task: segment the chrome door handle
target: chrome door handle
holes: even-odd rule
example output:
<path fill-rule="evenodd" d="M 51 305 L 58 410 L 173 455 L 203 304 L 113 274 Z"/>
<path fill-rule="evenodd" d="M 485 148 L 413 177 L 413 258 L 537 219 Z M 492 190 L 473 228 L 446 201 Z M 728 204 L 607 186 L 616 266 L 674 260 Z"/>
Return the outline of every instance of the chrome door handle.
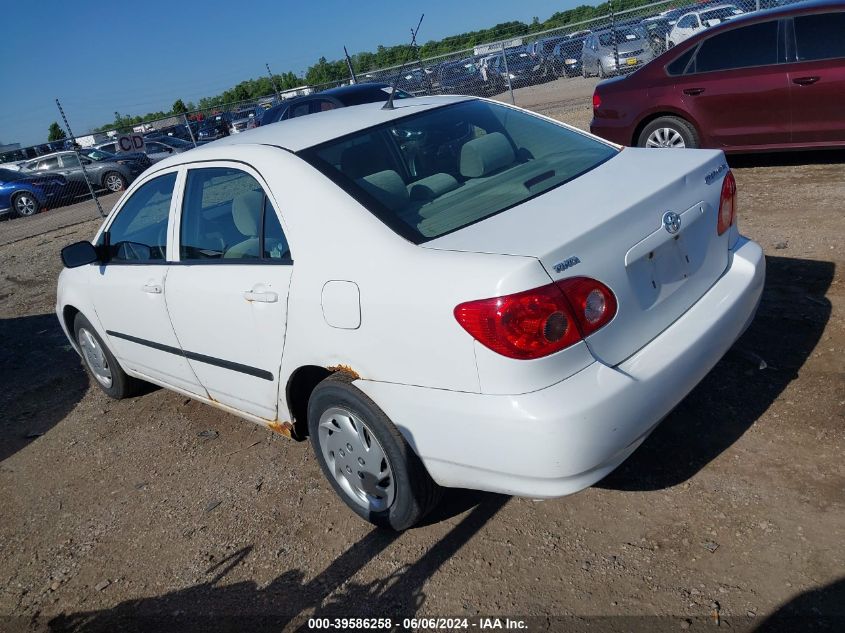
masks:
<path fill-rule="evenodd" d="M 263 292 L 247 291 L 242 294 L 246 300 L 250 302 L 273 303 L 277 301 L 278 297 L 277 293 L 269 291 Z"/>
<path fill-rule="evenodd" d="M 143 291 L 150 294 L 161 294 L 163 291 L 162 286 L 158 284 L 154 284 L 148 283 L 143 286 Z"/>

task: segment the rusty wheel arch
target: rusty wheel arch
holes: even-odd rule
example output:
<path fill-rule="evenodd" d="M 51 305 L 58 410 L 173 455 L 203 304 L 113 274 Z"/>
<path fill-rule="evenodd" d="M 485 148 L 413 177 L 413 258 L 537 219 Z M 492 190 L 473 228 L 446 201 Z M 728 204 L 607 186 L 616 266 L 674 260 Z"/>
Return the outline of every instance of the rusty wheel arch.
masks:
<path fill-rule="evenodd" d="M 346 364 L 327 367 L 308 365 L 297 368 L 291 375 L 287 383 L 285 391 L 286 399 L 292 422 L 290 432 L 292 439 L 303 440 L 308 437 L 308 427 L 307 416 L 308 404 L 311 394 L 318 384 L 330 376 L 338 376 L 350 381 L 360 378 L 359 374 Z"/>

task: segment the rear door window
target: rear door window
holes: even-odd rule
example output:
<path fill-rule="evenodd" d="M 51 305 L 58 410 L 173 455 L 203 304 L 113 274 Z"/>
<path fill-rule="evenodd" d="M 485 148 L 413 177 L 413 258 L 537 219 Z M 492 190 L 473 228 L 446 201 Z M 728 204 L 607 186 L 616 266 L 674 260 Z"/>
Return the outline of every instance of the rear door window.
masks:
<path fill-rule="evenodd" d="M 691 71 L 700 73 L 776 64 L 778 60 L 778 21 L 770 21 L 730 30 L 720 33 L 704 41 L 699 49 Z"/>
<path fill-rule="evenodd" d="M 797 49 L 796 53 L 797 61 L 808 61 L 845 58 L 845 12 L 836 12 L 832 13 L 808 15 L 795 17 L 794 24 Z"/>
<path fill-rule="evenodd" d="M 275 211 L 258 181 L 251 175 L 238 169 L 224 167 L 195 168 L 188 171 L 181 217 L 180 242 L 180 260 L 184 262 L 260 263 L 264 260 L 272 260 L 278 263 L 290 263 L 290 255 L 287 242 Z"/>

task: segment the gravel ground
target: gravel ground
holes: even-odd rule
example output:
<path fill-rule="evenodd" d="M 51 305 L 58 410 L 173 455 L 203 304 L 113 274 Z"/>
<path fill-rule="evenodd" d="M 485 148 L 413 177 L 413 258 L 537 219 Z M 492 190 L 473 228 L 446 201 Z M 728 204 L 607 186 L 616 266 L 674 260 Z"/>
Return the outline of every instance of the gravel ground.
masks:
<path fill-rule="evenodd" d="M 845 406 L 845 295 L 843 291 L 845 154 L 835 152 L 729 158 L 738 182 L 740 227 L 767 251 L 768 282 L 756 321 L 731 351 L 624 465 L 596 486 L 570 497 L 544 502 L 454 490 L 426 525 L 399 535 L 374 530 L 347 511 L 324 481 L 308 444 L 298 444 L 176 394 L 159 390 L 122 402 L 110 401 L 91 383 L 61 333 L 52 313 L 60 247 L 94 234 L 96 219 L 0 246 L 0 364 L 6 387 L 0 394 L 0 618 L 0 629 L 98 631 L 198 630 L 271 631 L 296 629 L 306 617 L 460 616 L 478 624 L 478 616 L 529 616 L 530 630 L 700 630 L 720 623 L 734 630 L 806 630 L 812 626 L 845 627 L 845 480 L 843 466 Z M 575 79 L 517 91 L 517 102 L 582 127 L 588 123 L 591 82 Z"/>

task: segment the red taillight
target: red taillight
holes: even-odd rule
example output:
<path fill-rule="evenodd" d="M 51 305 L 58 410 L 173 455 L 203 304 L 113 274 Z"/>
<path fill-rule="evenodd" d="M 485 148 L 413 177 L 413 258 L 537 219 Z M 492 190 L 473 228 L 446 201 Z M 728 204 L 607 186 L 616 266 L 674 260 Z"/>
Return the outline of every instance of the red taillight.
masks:
<path fill-rule="evenodd" d="M 735 179 L 731 171 L 728 172 L 723 181 L 721 193 L 717 224 L 717 231 L 718 235 L 722 235 L 734 222 L 736 217 L 736 195 L 737 189 Z"/>
<path fill-rule="evenodd" d="M 579 277 L 568 279 L 532 290 L 505 296 L 462 303 L 454 309 L 455 318 L 475 339 L 490 349 L 509 358 L 526 360 L 540 358 L 567 348 L 612 320 L 617 308 L 615 296 L 605 285 L 592 279 Z"/>
<path fill-rule="evenodd" d="M 598 92 L 594 92 L 593 96 L 592 97 L 592 105 L 594 110 L 598 110 L 598 109 L 601 105 L 601 98 Z"/>

